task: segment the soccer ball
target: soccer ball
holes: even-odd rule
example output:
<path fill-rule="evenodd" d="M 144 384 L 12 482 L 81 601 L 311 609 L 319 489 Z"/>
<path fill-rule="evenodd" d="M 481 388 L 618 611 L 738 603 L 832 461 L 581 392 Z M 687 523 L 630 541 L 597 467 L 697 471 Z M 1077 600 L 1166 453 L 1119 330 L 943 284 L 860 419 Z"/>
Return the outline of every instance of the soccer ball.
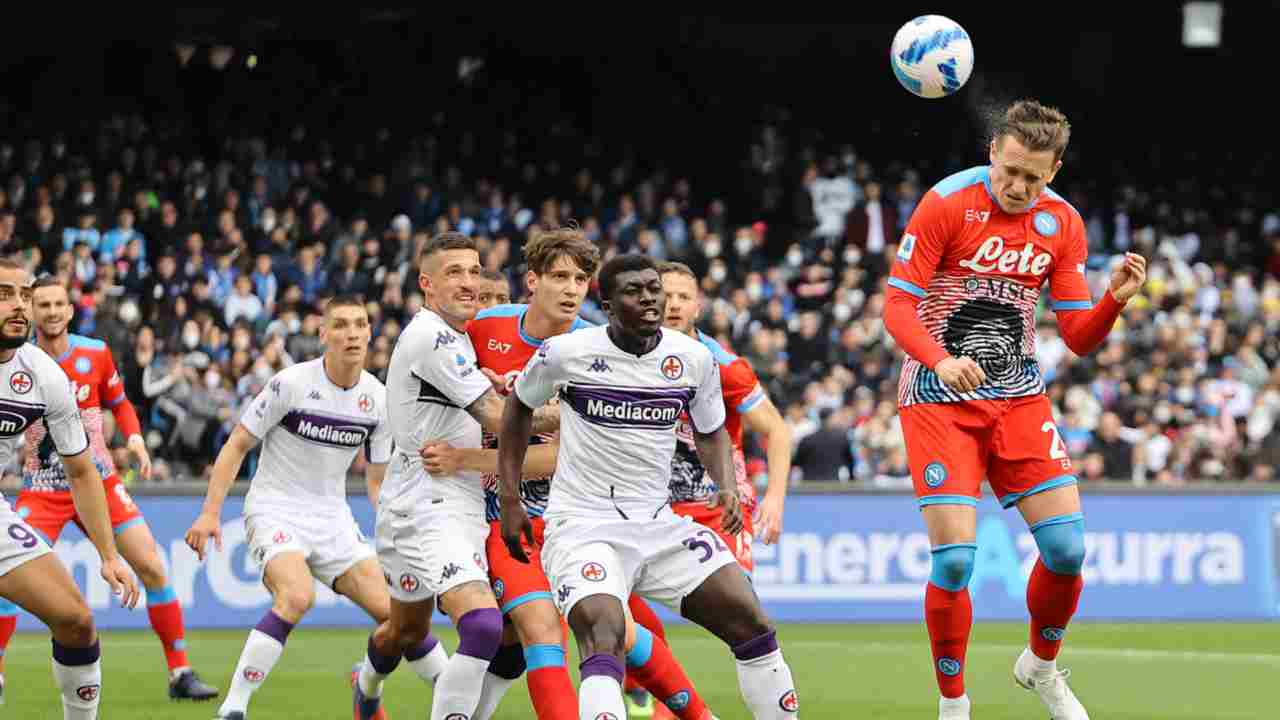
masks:
<path fill-rule="evenodd" d="M 969 80 L 975 56 L 969 34 L 955 21 L 941 15 L 925 15 L 909 21 L 899 29 L 893 40 L 890 59 L 894 74 L 903 87 L 919 97 L 936 98 L 947 96 L 959 90 Z"/>

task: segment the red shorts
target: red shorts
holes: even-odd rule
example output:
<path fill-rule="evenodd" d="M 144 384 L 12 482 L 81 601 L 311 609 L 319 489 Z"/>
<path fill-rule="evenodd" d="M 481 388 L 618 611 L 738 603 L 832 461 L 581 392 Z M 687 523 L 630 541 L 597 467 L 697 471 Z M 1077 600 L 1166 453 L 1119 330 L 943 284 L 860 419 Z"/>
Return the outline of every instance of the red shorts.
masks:
<path fill-rule="evenodd" d="M 531 517 L 535 546 L 530 546 L 526 538 L 521 538 L 522 546 L 529 560 L 528 564 L 522 563 L 511 556 L 502 537 L 500 521 L 490 521 L 490 534 L 486 541 L 486 551 L 489 567 L 489 575 L 495 597 L 504 616 L 519 605 L 538 599 L 553 600 L 550 584 L 543 569 L 540 550 L 543 543 L 544 521 L 542 517 Z"/>
<path fill-rule="evenodd" d="M 84 533 L 84 527 L 78 515 L 70 491 L 56 492 L 33 491 L 24 489 L 20 493 L 14 506 L 19 516 L 46 538 L 50 545 L 55 544 L 68 521 L 73 521 Z M 118 535 L 129 527 L 144 521 L 143 515 L 116 474 L 103 481 L 110 520 L 114 533 Z"/>
<path fill-rule="evenodd" d="M 751 548 L 753 537 L 752 517 L 748 514 L 744 516 L 744 526 L 736 537 L 729 536 L 722 528 L 722 507 L 708 508 L 704 500 L 691 502 L 673 503 L 671 507 L 676 514 L 687 517 L 715 532 L 733 552 L 740 566 L 750 575 L 754 567 Z"/>
<path fill-rule="evenodd" d="M 980 485 L 984 476 L 1004 509 L 1013 506 L 1024 497 L 1077 482 L 1068 453 L 1054 421 L 1050 402 L 1045 394 L 1012 399 L 912 405 L 899 409 L 914 488 L 921 507 L 936 504 L 962 504 L 975 506 L 981 496 Z"/>

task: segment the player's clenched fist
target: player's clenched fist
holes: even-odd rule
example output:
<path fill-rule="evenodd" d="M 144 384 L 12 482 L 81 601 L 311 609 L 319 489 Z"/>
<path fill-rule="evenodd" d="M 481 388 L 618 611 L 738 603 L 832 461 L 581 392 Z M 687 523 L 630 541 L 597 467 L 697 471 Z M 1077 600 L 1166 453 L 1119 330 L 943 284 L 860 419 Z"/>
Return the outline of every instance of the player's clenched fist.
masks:
<path fill-rule="evenodd" d="M 1126 302 L 1142 288 L 1146 278 L 1146 261 L 1144 257 L 1135 253 L 1126 253 L 1122 264 L 1118 264 L 1112 272 L 1110 282 L 1110 291 L 1115 300 L 1122 304 Z"/>
<path fill-rule="evenodd" d="M 954 391 L 961 393 L 967 393 L 973 391 L 985 382 L 985 373 L 976 361 L 966 357 L 949 357 L 942 360 L 934 367 L 934 371 L 943 382 Z"/>

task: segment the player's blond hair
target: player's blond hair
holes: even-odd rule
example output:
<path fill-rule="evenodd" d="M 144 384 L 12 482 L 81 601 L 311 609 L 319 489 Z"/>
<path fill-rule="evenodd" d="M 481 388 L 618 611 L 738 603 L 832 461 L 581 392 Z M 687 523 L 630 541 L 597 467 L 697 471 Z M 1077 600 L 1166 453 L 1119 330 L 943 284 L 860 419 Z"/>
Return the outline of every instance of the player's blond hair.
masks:
<path fill-rule="evenodd" d="M 600 251 L 586 236 L 584 232 L 574 225 L 539 232 L 524 246 L 524 254 L 530 270 L 540 276 L 550 271 L 556 262 L 563 257 L 567 257 L 589 276 L 594 276 L 600 264 Z"/>
<path fill-rule="evenodd" d="M 1021 145 L 1034 152 L 1053 150 L 1055 162 L 1061 159 L 1070 139 L 1070 124 L 1064 114 L 1056 108 L 1043 105 L 1036 100 L 1020 100 L 1013 103 L 997 121 L 993 137 L 998 146 L 1006 135 L 1014 137 Z"/>

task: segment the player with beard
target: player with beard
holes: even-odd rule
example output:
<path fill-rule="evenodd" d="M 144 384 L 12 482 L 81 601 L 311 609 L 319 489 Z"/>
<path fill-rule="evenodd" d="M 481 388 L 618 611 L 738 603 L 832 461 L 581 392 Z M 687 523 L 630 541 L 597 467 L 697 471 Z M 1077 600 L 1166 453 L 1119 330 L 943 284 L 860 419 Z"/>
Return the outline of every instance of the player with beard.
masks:
<path fill-rule="evenodd" d="M 31 276 L 20 263 L 0 258 L 0 416 L 0 466 L 14 462 L 28 425 L 42 424 L 64 466 L 78 518 L 101 557 L 101 574 L 125 607 L 135 607 L 139 596 L 134 576 L 121 559 L 112 535 L 106 495 L 67 375 L 46 352 L 27 342 L 30 332 Z M 101 687 L 100 646 L 92 614 L 71 575 L 36 530 L 6 504 L 0 504 L 0 521 L 8 530 L 0 535 L 0 597 L 31 613 L 49 627 L 52 635 L 53 673 L 61 694 L 64 720 L 92 720 L 97 717 Z"/>
<path fill-rule="evenodd" d="M 218 690 L 203 683 L 188 663 L 182 609 L 166 575 L 164 563 L 141 512 L 118 477 L 103 428 L 103 407 L 110 409 L 131 453 L 138 461 L 142 478 L 150 479 L 151 463 L 135 410 L 125 394 L 124 384 L 105 341 L 67 333 L 73 313 L 67 290 L 56 278 L 47 275 L 33 284 L 33 312 L 38 346 L 57 362 L 71 380 L 96 466 L 104 484 L 113 530 L 120 553 L 138 575 L 146 591 L 146 605 L 151 626 L 161 642 L 170 673 L 168 688 L 170 699 L 207 700 L 217 696 Z M 43 422 L 27 427 L 23 467 L 23 487 L 15 504 L 16 511 L 53 546 L 69 521 L 82 528 L 65 469 Z M 0 602 L 0 662 L 16 625 L 16 605 Z"/>

